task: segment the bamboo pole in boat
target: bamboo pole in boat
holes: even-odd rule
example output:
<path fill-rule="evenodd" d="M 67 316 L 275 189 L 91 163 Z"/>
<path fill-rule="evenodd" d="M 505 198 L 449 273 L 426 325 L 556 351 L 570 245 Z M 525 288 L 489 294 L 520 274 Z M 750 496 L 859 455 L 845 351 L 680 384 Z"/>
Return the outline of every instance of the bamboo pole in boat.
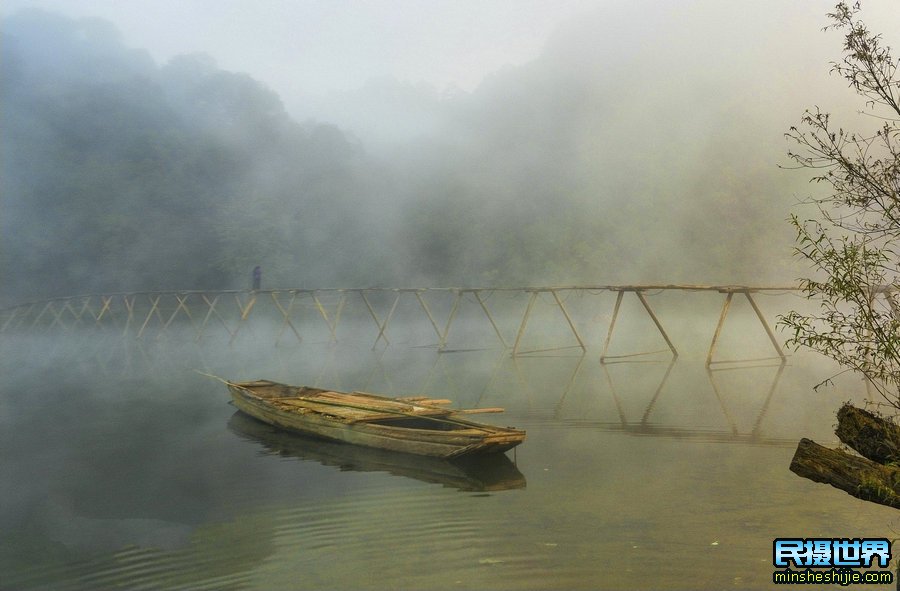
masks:
<path fill-rule="evenodd" d="M 491 427 L 445 417 L 439 417 L 407 411 L 382 407 L 375 407 L 340 401 L 298 396 L 274 397 L 269 400 L 306 402 L 321 405 L 339 407 L 378 413 L 389 414 L 450 424 L 461 425 L 491 433 L 499 427 Z M 248 392 L 253 393 L 252 389 L 235 383 L 225 382 Z M 454 413 L 460 413 L 460 411 L 450 411 Z M 499 412 L 504 412 L 501 408 Z"/>

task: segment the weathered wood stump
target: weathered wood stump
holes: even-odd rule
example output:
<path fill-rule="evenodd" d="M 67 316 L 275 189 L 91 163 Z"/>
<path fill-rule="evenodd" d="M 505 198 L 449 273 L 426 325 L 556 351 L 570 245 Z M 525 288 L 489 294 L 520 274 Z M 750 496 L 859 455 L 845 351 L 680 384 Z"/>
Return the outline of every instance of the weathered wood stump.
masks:
<path fill-rule="evenodd" d="M 900 426 L 865 410 L 854 407 L 848 403 L 843 406 L 837 413 L 838 425 L 835 432 L 841 441 L 868 459 L 881 464 L 900 463 Z"/>
<path fill-rule="evenodd" d="M 886 466 L 868 459 L 839 450 L 827 448 L 803 437 L 798 446 L 790 466 L 791 471 L 801 476 L 817 482 L 829 484 L 858 498 L 900 509 L 900 469 L 890 466 Z"/>

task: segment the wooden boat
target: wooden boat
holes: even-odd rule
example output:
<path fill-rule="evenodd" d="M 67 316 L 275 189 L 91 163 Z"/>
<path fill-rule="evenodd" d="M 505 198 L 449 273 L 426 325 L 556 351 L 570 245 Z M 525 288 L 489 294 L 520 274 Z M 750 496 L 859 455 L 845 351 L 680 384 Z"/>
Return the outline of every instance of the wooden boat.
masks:
<path fill-rule="evenodd" d="M 236 407 L 254 418 L 285 429 L 312 436 L 363 446 L 413 454 L 446 458 L 454 458 L 466 455 L 504 452 L 520 444 L 525 438 L 525 432 L 517 429 L 491 426 L 466 420 L 464 415 L 482 412 L 502 412 L 502 409 L 453 410 L 444 406 L 450 401 L 429 399 L 425 397 L 389 398 L 361 392 L 346 393 L 301 386 L 291 386 L 266 380 L 248 382 L 226 382 Z"/>
<path fill-rule="evenodd" d="M 466 492 L 490 492 L 526 488 L 526 479 L 506 454 L 470 455 L 450 459 L 394 452 L 376 448 L 345 444 L 320 438 L 314 438 L 264 423 L 238 410 L 228 421 L 228 429 L 242 439 L 259 445 L 268 453 L 282 457 L 316 462 L 322 465 L 334 467 L 342 471 L 387 473 L 395 476 L 414 479 Z"/>

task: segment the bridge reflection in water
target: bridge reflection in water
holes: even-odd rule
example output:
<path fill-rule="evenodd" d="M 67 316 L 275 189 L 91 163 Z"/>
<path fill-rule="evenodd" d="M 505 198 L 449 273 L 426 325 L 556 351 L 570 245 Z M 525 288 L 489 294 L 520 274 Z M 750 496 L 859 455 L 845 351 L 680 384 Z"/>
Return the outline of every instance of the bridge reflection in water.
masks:
<path fill-rule="evenodd" d="M 295 289 L 247 291 L 178 291 L 83 295 L 28 303 L 0 310 L 0 335 L 92 328 L 134 339 L 160 338 L 174 329 L 187 329 L 194 340 L 224 336 L 231 345 L 255 325 L 275 326 L 274 340 L 277 345 L 288 339 L 302 342 L 311 335 L 324 335 L 330 342 L 359 337 L 363 330 L 374 338 L 373 348 L 390 345 L 392 332 L 417 325 L 426 329 L 418 334 L 419 345 L 436 347 L 439 352 L 459 351 L 454 336 L 468 348 L 496 347 L 508 351 L 515 357 L 577 348 L 584 352 L 597 345 L 601 362 L 664 352 L 675 358 L 679 353 L 676 343 L 647 297 L 671 292 L 717 294 L 724 297 L 706 357 L 707 366 L 724 361 L 714 359 L 735 294 L 744 297 L 767 338 L 774 359 L 785 360 L 785 355 L 768 319 L 753 296 L 760 294 L 775 295 L 798 292 L 796 287 L 711 286 L 699 285 L 599 285 L 507 288 L 417 288 Z M 666 349 L 626 354 L 610 354 L 617 324 L 621 322 L 623 301 L 630 292 L 642 306 L 636 312 L 652 322 L 645 329 L 659 336 Z M 616 295 L 611 315 L 604 314 L 610 303 L 602 301 L 606 294 Z M 544 335 L 556 331 L 558 342 L 544 342 Z M 718 305 L 707 298 L 703 307 Z M 470 330 L 473 325 L 480 325 L 480 331 Z M 605 331 L 597 323 L 606 321 Z M 605 333 L 602 343 L 597 338 Z"/>
<path fill-rule="evenodd" d="M 0 338 L 0 352 L 15 346 L 17 358 L 41 359 L 49 366 L 64 367 L 86 379 L 130 380 L 141 375 L 182 375 L 194 369 L 235 379 L 266 377 L 282 381 L 343 390 L 360 390 L 395 396 L 423 395 L 451 399 L 462 408 L 505 406 L 515 423 L 597 428 L 636 435 L 787 445 L 795 443 L 793 435 L 777 436 L 765 429 L 766 415 L 777 396 L 787 362 L 767 363 L 756 362 L 702 367 L 699 355 L 666 359 L 628 359 L 602 361 L 581 352 L 511 357 L 506 350 L 473 350 L 445 356 L 430 348 L 393 347 L 376 350 L 350 344 L 323 346 L 306 345 L 227 348 L 206 343 L 128 340 L 95 334 L 88 337 L 39 335 L 12 340 Z M 722 383 L 725 375 L 736 383 Z M 676 385 L 671 384 L 673 374 L 678 376 Z"/>

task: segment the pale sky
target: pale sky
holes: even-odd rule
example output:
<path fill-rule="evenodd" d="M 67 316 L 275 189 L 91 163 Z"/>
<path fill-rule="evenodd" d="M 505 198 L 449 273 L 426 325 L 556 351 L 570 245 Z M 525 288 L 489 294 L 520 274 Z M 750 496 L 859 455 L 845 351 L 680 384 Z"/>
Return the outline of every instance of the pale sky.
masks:
<path fill-rule="evenodd" d="M 141 2 L 117 0 L 5 0 L 1 11 L 6 15 L 28 5 L 75 17 L 94 16 L 109 20 L 120 30 L 127 45 L 147 49 L 160 64 L 181 53 L 204 52 L 210 54 L 222 69 L 249 73 L 283 94 L 298 93 L 322 94 L 359 88 L 371 77 L 392 76 L 406 82 L 427 82 L 441 90 L 453 84 L 464 90 L 473 90 L 485 75 L 507 64 L 521 64 L 537 56 L 550 33 L 563 21 L 598 3 L 594 0 L 393 0 L 371 1 L 324 0 L 158 0 Z"/>
<path fill-rule="evenodd" d="M 598 43 L 614 51 L 665 52 L 675 37 L 696 45 L 698 61 L 721 54 L 725 60 L 742 53 L 744 65 L 758 56 L 762 68 L 784 59 L 804 62 L 827 75 L 827 60 L 839 57 L 839 47 L 819 33 L 835 0 L 781 0 L 736 2 L 729 0 L 141 0 L 3 0 L 0 14 L 7 15 L 25 7 L 37 7 L 72 17 L 98 17 L 114 23 L 127 46 L 148 50 L 159 65 L 178 54 L 201 52 L 211 55 L 221 69 L 251 74 L 279 94 L 288 110 L 301 119 L 310 114 L 322 116 L 315 108 L 335 94 L 360 89 L 369 79 L 387 77 L 414 84 L 426 83 L 439 92 L 454 86 L 466 91 L 473 91 L 485 77 L 508 65 L 522 65 L 538 57 L 553 33 L 587 15 L 610 28 L 598 32 Z M 867 0 L 863 2 L 863 19 L 873 28 L 896 40 L 896 23 L 900 22 L 900 0 Z M 612 53 L 602 55 L 608 61 L 619 59 Z"/>

